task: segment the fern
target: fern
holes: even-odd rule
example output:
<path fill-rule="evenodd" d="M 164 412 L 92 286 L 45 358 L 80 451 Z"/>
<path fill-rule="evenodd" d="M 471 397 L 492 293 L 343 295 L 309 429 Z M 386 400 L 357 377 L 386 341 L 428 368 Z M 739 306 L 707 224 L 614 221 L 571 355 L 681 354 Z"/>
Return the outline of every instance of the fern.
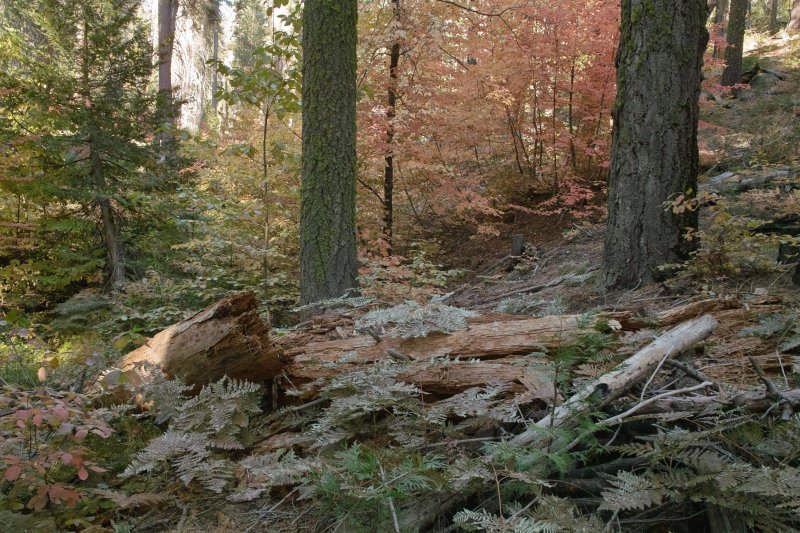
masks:
<path fill-rule="evenodd" d="M 466 319 L 476 315 L 474 312 L 446 305 L 438 301 L 422 305 L 411 300 L 391 308 L 374 310 L 366 314 L 355 322 L 355 326 L 357 331 L 367 331 L 373 329 L 382 329 L 386 336 L 407 338 L 424 337 L 433 332 L 439 332 L 450 333 L 468 328 Z"/>
<path fill-rule="evenodd" d="M 602 492 L 603 501 L 598 509 L 602 510 L 619 511 L 634 509 L 644 509 L 653 505 L 660 505 L 664 497 L 664 492 L 649 479 L 624 471 L 619 471 L 614 479 L 610 480 L 611 488 Z"/>
<path fill-rule="evenodd" d="M 169 380 L 158 368 L 149 368 L 144 375 L 145 379 L 137 389 L 141 395 L 152 402 L 154 408 L 162 408 L 154 414 L 157 422 L 169 421 L 169 428 L 164 434 L 152 440 L 145 449 L 138 453 L 123 473 L 123 477 L 154 471 L 165 465 L 169 465 L 176 470 L 179 478 L 187 485 L 195 481 L 207 489 L 216 492 L 221 492 L 233 478 L 233 464 L 228 460 L 211 457 L 212 450 L 236 450 L 244 448 L 241 438 L 242 430 L 248 427 L 252 416 L 259 413 L 260 389 L 258 385 L 225 377 L 218 381 L 204 386 L 196 396 L 188 398 L 182 395 L 190 389 L 177 380 Z"/>

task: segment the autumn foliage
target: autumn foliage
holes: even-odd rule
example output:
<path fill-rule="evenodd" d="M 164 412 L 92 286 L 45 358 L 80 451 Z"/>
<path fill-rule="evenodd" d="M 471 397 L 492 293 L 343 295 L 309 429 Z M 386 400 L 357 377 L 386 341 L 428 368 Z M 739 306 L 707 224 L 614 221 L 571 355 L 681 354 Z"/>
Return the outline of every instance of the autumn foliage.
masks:
<path fill-rule="evenodd" d="M 591 201 L 600 190 L 608 160 L 611 107 L 615 96 L 614 63 L 619 7 L 618 0 L 566 0 L 558 3 L 540 0 L 499 0 L 463 3 L 440 1 L 402 0 L 399 17 L 387 8 L 363 8 L 359 82 L 362 95 L 359 106 L 359 174 L 370 217 L 362 226 L 378 227 L 384 157 L 390 151 L 395 159 L 396 234 L 408 235 L 421 230 L 435 230 L 451 224 L 467 224 L 479 233 L 495 234 L 497 217 L 510 209 L 554 213 L 569 211 L 582 217 L 592 213 Z M 401 43 L 396 117 L 391 121 L 395 134 L 392 146 L 386 144 L 387 119 L 388 49 L 397 38 Z"/>

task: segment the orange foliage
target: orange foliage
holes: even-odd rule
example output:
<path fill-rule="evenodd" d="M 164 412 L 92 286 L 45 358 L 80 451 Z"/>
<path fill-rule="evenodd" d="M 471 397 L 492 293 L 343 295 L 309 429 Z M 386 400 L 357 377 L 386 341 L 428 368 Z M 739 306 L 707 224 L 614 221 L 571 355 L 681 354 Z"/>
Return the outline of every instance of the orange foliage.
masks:
<path fill-rule="evenodd" d="M 386 152 L 392 151 L 396 162 L 395 208 L 398 232 L 410 234 L 422 224 L 468 224 L 478 233 L 495 233 L 493 222 L 507 209 L 520 207 L 537 211 L 587 213 L 591 198 L 602 189 L 610 142 L 610 110 L 615 98 L 614 60 L 619 12 L 619 0 L 484 0 L 469 2 L 401 0 L 400 18 L 394 18 L 391 6 L 375 5 L 362 11 L 360 86 L 363 96 L 359 104 L 359 178 L 370 192 L 361 215 L 372 218 L 361 227 L 377 226 L 381 182 Z M 398 37 L 402 44 L 398 78 L 399 103 L 393 125 L 395 134 L 393 146 L 386 146 L 388 67 L 388 49 Z"/>

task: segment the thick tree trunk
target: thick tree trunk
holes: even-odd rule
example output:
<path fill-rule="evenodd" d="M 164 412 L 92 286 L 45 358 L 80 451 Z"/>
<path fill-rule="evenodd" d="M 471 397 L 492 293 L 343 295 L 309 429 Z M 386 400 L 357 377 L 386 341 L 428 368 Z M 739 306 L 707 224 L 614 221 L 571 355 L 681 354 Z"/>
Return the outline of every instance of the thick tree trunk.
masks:
<path fill-rule="evenodd" d="M 161 156 L 163 160 L 171 159 L 173 154 L 175 141 L 174 136 L 170 130 L 176 125 L 177 114 L 174 102 L 172 80 L 172 66 L 176 24 L 179 0 L 158 0 L 158 112 L 161 125 L 166 130 L 159 134 L 158 139 L 161 150 Z"/>
<path fill-rule="evenodd" d="M 226 376 L 258 382 L 280 375 L 286 361 L 280 356 L 280 351 L 270 348 L 267 328 L 258 315 L 258 303 L 253 293 L 241 293 L 224 299 L 199 313 L 160 332 L 139 348 L 126 355 L 117 365 L 124 370 L 134 369 L 138 363 L 149 363 L 159 366 L 167 375 L 179 377 L 188 384 L 201 385 Z"/>
<path fill-rule="evenodd" d="M 396 115 L 398 70 L 401 47 L 401 40 L 399 36 L 395 36 L 390 50 L 389 81 L 387 96 L 387 108 L 386 113 L 387 119 L 386 142 L 387 146 L 385 160 L 383 207 L 383 238 L 386 243 L 386 255 L 393 255 L 393 200 L 394 178 L 394 141 L 395 131 L 394 120 Z M 400 16 L 400 0 L 392 0 L 395 26 L 399 26 Z"/>
<path fill-rule="evenodd" d="M 779 31 L 778 22 L 778 15 L 780 0 L 772 0 L 770 7 L 770 34 L 774 34 Z"/>
<path fill-rule="evenodd" d="M 357 285 L 356 239 L 355 234 L 356 112 L 356 42 L 357 0 L 306 0 L 304 7 L 303 40 L 303 80 L 302 84 L 303 118 L 302 146 L 303 150 L 300 239 L 301 243 L 301 301 L 307 303 L 340 296 Z"/>
<path fill-rule="evenodd" d="M 787 32 L 800 32 L 800 0 L 793 0 L 791 8 L 790 20 L 789 21 L 786 28 Z"/>
<path fill-rule="evenodd" d="M 603 280 L 608 288 L 630 287 L 652 280 L 657 266 L 683 260 L 691 249 L 684 237 L 685 229 L 697 227 L 697 212 L 688 210 L 677 214 L 664 208 L 664 203 L 680 194 L 691 195 L 696 190 L 699 160 L 697 138 L 702 59 L 708 40 L 705 0 L 623 0 L 620 45 L 617 53 L 618 93 L 614 114 L 609 195 L 609 218 L 604 257 Z"/>
<path fill-rule="evenodd" d="M 731 86 L 741 82 L 742 60 L 745 26 L 747 14 L 747 0 L 731 0 L 729 21 L 728 22 L 726 39 L 727 43 L 725 54 L 726 67 L 722 75 L 721 84 L 725 86 Z"/>

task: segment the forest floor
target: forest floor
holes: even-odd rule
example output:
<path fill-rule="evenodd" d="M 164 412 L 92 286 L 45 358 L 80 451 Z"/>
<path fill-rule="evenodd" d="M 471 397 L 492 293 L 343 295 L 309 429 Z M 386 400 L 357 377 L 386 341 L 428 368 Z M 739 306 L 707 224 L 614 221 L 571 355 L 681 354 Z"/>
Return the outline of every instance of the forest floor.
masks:
<path fill-rule="evenodd" d="M 599 290 L 597 276 L 602 257 L 603 222 L 562 221 L 556 217 L 522 217 L 507 228 L 507 234 L 523 233 L 530 245 L 514 267 L 491 268 L 504 257 L 507 240 L 466 244 L 481 250 L 477 274 L 456 290 L 449 303 L 488 314 L 524 308 L 524 313 L 538 316 L 597 311 L 628 311 L 643 319 L 694 302 L 722 302 L 712 312 L 722 324 L 702 350 L 695 352 L 693 365 L 715 381 L 750 390 L 764 388 L 748 357 L 755 356 L 769 377 L 784 388 L 797 388 L 800 377 L 796 357 L 780 348 L 787 336 L 796 335 L 794 322 L 778 335 L 744 335 L 744 331 L 768 330 L 774 317 L 796 317 L 800 306 L 800 288 L 792 282 L 794 264 L 777 265 L 778 241 L 747 237 L 748 230 L 797 211 L 797 192 L 800 187 L 800 40 L 761 38 L 749 41 L 745 56 L 745 70 L 758 64 L 762 70 L 749 86 L 739 90 L 736 98 L 718 96 L 703 102 L 699 144 L 701 148 L 701 191 L 720 193 L 720 201 L 701 214 L 701 234 L 706 240 L 704 253 L 664 282 L 638 287 L 631 291 L 612 293 Z M 242 506 L 220 502 L 204 510 L 194 507 L 181 522 L 182 531 L 245 531 L 268 526 L 285 532 L 300 529 L 297 517 L 313 512 L 314 503 L 271 503 L 242 510 Z M 624 342 L 630 351 L 648 335 L 633 332 Z M 314 530 L 319 525 L 309 522 L 302 526 Z M 488 245 L 494 252 L 494 260 L 486 252 Z M 753 187 L 739 185 L 754 182 Z"/>
<path fill-rule="evenodd" d="M 446 303 L 491 316 L 510 312 L 536 317 L 573 314 L 625 312 L 645 324 L 675 309 L 695 305 L 698 313 L 710 311 L 721 325 L 689 362 L 713 381 L 747 391 L 765 388 L 749 357 L 753 357 L 780 388 L 792 389 L 800 387 L 800 362 L 794 354 L 799 345 L 786 346 L 787 339 L 800 337 L 800 288 L 792 282 L 795 264 L 777 264 L 778 239 L 751 231 L 776 219 L 800 212 L 800 40 L 758 38 L 747 43 L 745 66 L 767 68 L 734 98 L 720 97 L 703 102 L 700 137 L 703 193 L 717 195 L 701 215 L 702 253 L 661 282 L 611 294 L 600 289 L 598 279 L 605 230 L 602 222 L 566 222 L 553 218 L 520 217 L 506 234 L 523 233 L 531 246 L 513 264 L 504 259 L 506 240 L 498 239 L 492 261 L 485 242 L 468 244 L 485 259 L 471 279 L 454 289 Z M 401 489 L 397 479 L 416 479 L 423 487 L 422 453 L 430 441 L 408 456 L 395 456 L 386 444 L 392 421 L 373 422 L 373 427 L 356 429 L 364 448 L 347 447 L 327 463 L 295 458 L 291 452 L 257 468 L 246 465 L 248 455 L 276 453 L 276 440 L 310 459 L 315 453 L 302 434 L 317 431 L 323 416 L 333 416 L 315 400 L 306 404 L 310 409 L 285 412 L 292 424 L 269 415 L 252 424 L 254 449 L 231 452 L 230 458 L 240 463 L 235 478 L 248 490 L 279 470 L 289 481 L 272 485 L 272 498 L 258 498 L 264 490 L 239 499 L 188 489 L 169 472 L 107 482 L 116 490 L 149 494 L 139 499 L 116 496 L 119 507 L 111 528 L 89 524 L 88 531 L 140 531 L 223 532 L 234 531 L 399 531 L 394 514 L 410 509 L 400 505 L 404 492 L 420 489 L 410 483 Z M 462 443 L 472 437 L 480 441 L 499 436 L 499 429 L 468 425 L 475 421 L 468 417 L 436 437 L 454 440 L 441 451 L 477 454 L 477 447 Z M 110 458 L 123 449 L 129 455 L 158 432 L 154 423 L 126 426 L 103 453 Z M 604 354 L 631 354 L 657 336 L 652 328 L 624 332 L 614 341 L 597 349 Z M 59 529 L 51 515 L 40 520 L 8 522 L 19 531 L 50 531 Z M 326 342 L 351 326 L 358 311 L 345 313 L 344 325 L 306 334 Z M 311 477 L 316 496 L 304 499 L 304 491 L 292 485 L 302 474 Z M 379 516 L 384 526 L 352 526 L 352 519 Z M 361 369 L 352 382 L 368 383 L 369 372 Z M 701 531 L 688 522 L 676 525 L 675 531 Z M 395 400 L 394 396 L 368 399 L 372 402 Z M 393 407 L 410 405 L 406 396 Z M 640 522 L 657 519 L 643 513 Z M 401 470 L 412 462 L 418 470 Z M 325 399 L 336 406 L 336 394 Z M 375 379 L 389 379 L 384 375 L 371 375 Z M 391 389 L 400 398 L 403 390 Z M 493 408 L 505 405 L 498 399 Z M 294 474 L 281 470 L 294 467 Z"/>
<path fill-rule="evenodd" d="M 753 79 L 751 87 L 741 89 L 736 98 L 721 97 L 703 102 L 700 137 L 702 173 L 701 184 L 729 172 L 723 181 L 729 185 L 766 176 L 766 184 L 747 191 L 722 191 L 727 200 L 724 218 L 717 211 L 701 215 L 702 233 L 716 240 L 696 262 L 664 282 L 614 294 L 600 290 L 596 279 L 601 259 L 604 234 L 603 223 L 576 222 L 565 225 L 553 217 L 533 219 L 522 217 L 508 233 L 522 232 L 532 245 L 515 267 L 485 270 L 456 291 L 452 301 L 462 307 L 488 313 L 510 310 L 523 305 L 529 314 L 550 315 L 596 311 L 629 311 L 640 317 L 654 317 L 660 312 L 693 302 L 712 300 L 727 302 L 715 314 L 724 323 L 704 349 L 696 354 L 694 365 L 712 379 L 752 390 L 763 387 L 747 356 L 755 356 L 768 374 L 784 387 L 797 386 L 792 357 L 779 351 L 781 337 L 741 336 L 745 328 L 758 328 L 768 316 L 795 315 L 800 305 L 800 288 L 792 283 L 793 265 L 775 266 L 777 243 L 742 238 L 744 227 L 753 228 L 754 221 L 767 222 L 794 207 L 789 198 L 800 185 L 800 41 L 762 39 L 750 43 L 746 52 L 745 70 L 757 65 L 771 72 L 762 72 Z M 317 527 L 312 523 L 297 522 L 297 518 L 314 510 L 301 501 L 260 504 L 233 504 L 221 499 L 202 502 L 194 500 L 185 501 L 169 515 L 158 513 L 178 531 L 245 531 L 277 526 L 285 531 Z M 641 335 L 634 334 L 628 343 L 641 343 Z M 498 248 L 495 259 L 501 259 L 504 252 Z M 492 266 L 488 259 L 478 269 Z M 764 246 L 770 264 L 764 263 Z M 730 216 L 742 222 L 730 224 Z"/>

